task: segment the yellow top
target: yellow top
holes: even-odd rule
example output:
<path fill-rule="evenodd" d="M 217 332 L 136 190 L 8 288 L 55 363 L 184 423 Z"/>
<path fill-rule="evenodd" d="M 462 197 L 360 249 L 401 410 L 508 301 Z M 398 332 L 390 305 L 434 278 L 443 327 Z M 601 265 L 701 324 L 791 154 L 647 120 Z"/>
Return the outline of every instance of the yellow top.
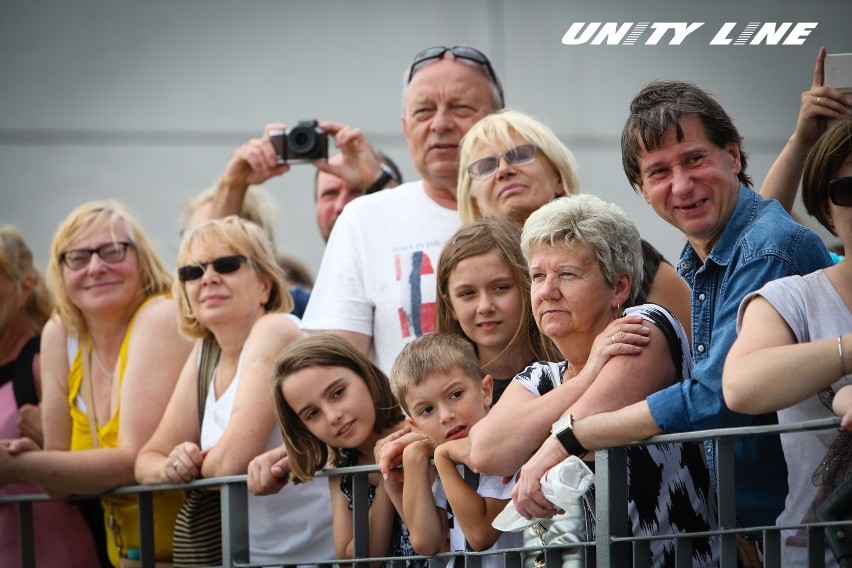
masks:
<path fill-rule="evenodd" d="M 102 504 L 104 509 L 109 558 L 113 566 L 119 567 L 119 557 L 127 555 L 128 549 L 139 548 L 140 542 L 137 499 L 135 495 L 122 495 L 102 498 Z M 183 501 L 182 493 L 175 491 L 154 493 L 153 502 L 155 516 L 154 527 L 154 540 L 157 560 L 170 561 L 172 553 L 172 538 L 176 517 Z M 72 422 L 71 451 L 94 449 L 87 414 L 79 409 L 75 402 L 80 392 L 82 380 L 82 356 L 89 343 L 80 341 L 70 369 L 68 379 L 69 405 Z M 105 425 L 97 425 L 97 437 L 100 448 L 115 448 L 118 444 L 120 404 Z M 134 314 L 125 333 L 119 354 L 118 371 L 119 393 L 122 386 L 127 360 L 127 349 L 136 314 Z M 114 515 L 115 523 L 110 523 L 110 514 Z M 145 304 L 147 299 L 136 312 Z"/>

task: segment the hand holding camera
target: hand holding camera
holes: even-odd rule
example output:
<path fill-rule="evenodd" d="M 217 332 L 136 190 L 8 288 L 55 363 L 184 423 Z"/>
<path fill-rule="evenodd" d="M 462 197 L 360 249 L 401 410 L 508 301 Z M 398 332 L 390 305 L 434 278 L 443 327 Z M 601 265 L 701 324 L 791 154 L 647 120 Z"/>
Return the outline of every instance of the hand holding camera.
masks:
<path fill-rule="evenodd" d="M 310 162 L 328 159 L 328 135 L 324 129 L 320 128 L 316 120 L 300 120 L 297 125 L 287 130 L 279 129 L 268 130 L 268 138 L 275 151 L 276 159 L 278 165 Z"/>

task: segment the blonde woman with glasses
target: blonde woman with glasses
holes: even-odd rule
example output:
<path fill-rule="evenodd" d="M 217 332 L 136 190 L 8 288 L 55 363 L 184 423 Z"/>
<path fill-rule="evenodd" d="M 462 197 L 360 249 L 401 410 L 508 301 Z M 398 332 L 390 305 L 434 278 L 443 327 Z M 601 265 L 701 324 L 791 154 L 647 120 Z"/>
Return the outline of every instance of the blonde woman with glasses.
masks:
<path fill-rule="evenodd" d="M 73 211 L 60 225 L 51 246 L 47 277 L 56 296 L 57 314 L 44 326 L 42 352 L 44 451 L 23 439 L 0 448 L 0 483 L 28 480 L 56 497 L 71 494 L 97 495 L 119 486 L 135 484 L 133 471 L 135 456 L 157 426 L 191 345 L 180 337 L 176 323 L 176 304 L 169 296 L 171 280 L 141 228 L 126 209 L 113 201 L 90 202 Z M 115 566 L 140 546 L 136 495 L 123 495 L 102 498 L 110 562 Z M 182 496 L 173 492 L 154 496 L 156 560 L 171 560 L 171 533 Z"/>

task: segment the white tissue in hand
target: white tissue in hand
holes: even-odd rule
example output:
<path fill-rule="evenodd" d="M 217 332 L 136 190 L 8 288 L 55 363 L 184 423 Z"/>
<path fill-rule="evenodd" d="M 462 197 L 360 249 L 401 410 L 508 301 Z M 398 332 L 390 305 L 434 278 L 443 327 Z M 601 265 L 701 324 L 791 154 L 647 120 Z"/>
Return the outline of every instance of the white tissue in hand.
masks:
<path fill-rule="evenodd" d="M 575 456 L 571 456 L 545 472 L 540 481 L 542 494 L 552 503 L 566 512 L 562 515 L 553 516 L 552 520 L 557 520 L 568 515 L 570 509 L 578 505 L 582 497 L 589 489 L 593 481 L 593 473 L 583 461 Z M 538 519 L 525 519 L 516 510 L 514 504 L 511 500 L 503 510 L 493 519 L 492 525 L 495 529 L 503 531 L 518 531 L 536 523 Z"/>

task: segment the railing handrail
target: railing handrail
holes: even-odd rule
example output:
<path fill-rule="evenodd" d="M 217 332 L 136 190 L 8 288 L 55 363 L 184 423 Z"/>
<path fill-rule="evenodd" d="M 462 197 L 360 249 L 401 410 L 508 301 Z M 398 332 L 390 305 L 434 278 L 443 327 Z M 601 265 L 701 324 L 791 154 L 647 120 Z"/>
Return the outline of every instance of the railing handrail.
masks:
<path fill-rule="evenodd" d="M 625 452 L 621 451 L 626 447 L 717 440 L 720 448 L 720 457 L 727 454 L 730 461 L 732 437 L 804 432 L 837 428 L 840 422 L 839 418 L 834 417 L 791 424 L 739 427 L 660 435 L 622 446 L 598 451 L 595 456 L 598 509 L 598 531 L 593 540 L 577 544 L 584 548 L 595 546 L 598 565 L 617 565 L 624 552 L 619 547 L 655 540 L 672 539 L 676 541 L 718 535 L 722 541 L 722 566 L 736 566 L 735 560 L 731 563 L 734 535 L 749 531 L 760 531 L 776 540 L 780 530 L 802 528 L 817 529 L 850 524 L 842 521 L 818 522 L 788 526 L 736 527 L 730 521 L 730 512 L 736 499 L 731 498 L 733 485 L 722 486 L 722 474 L 720 466 L 719 509 L 720 514 L 718 530 L 677 535 L 625 536 L 623 521 L 626 510 L 612 504 L 626 501 L 625 464 Z M 246 474 L 213 478 L 198 479 L 185 483 L 123 486 L 98 495 L 74 496 L 69 499 L 98 498 L 106 496 L 136 494 L 141 501 L 149 501 L 153 492 L 184 490 L 207 487 L 218 487 L 222 489 L 223 517 L 223 553 L 230 554 L 233 546 L 234 556 L 223 558 L 224 566 L 243 566 L 247 561 L 247 544 L 240 541 L 248 536 Z M 366 474 L 378 471 L 377 464 L 341 468 L 328 468 L 314 473 L 318 478 L 355 473 L 356 495 L 366 491 Z M 31 503 L 55 500 L 47 494 L 0 495 L 0 504 L 21 503 L 22 532 L 25 528 L 23 518 L 32 521 Z M 357 562 L 385 560 L 390 558 L 366 558 L 366 548 L 356 546 L 366 533 L 357 529 L 355 536 Z M 456 552 L 441 553 L 435 557 L 468 556 L 486 556 L 495 552 Z M 367 511 L 360 511 L 357 501 L 352 513 L 366 521 Z M 506 549 L 506 558 L 524 549 Z M 24 566 L 30 565 L 27 558 L 35 558 L 32 554 L 24 554 Z M 587 565 L 593 565 L 596 560 L 587 554 Z M 730 522 L 723 522 L 723 504 L 726 510 L 724 517 Z M 22 537 L 22 544 L 33 542 Z M 143 552 L 143 565 L 153 565 L 145 561 Z M 474 557 L 473 564 L 479 566 Z M 231 535 L 226 543 L 226 535 Z"/>

